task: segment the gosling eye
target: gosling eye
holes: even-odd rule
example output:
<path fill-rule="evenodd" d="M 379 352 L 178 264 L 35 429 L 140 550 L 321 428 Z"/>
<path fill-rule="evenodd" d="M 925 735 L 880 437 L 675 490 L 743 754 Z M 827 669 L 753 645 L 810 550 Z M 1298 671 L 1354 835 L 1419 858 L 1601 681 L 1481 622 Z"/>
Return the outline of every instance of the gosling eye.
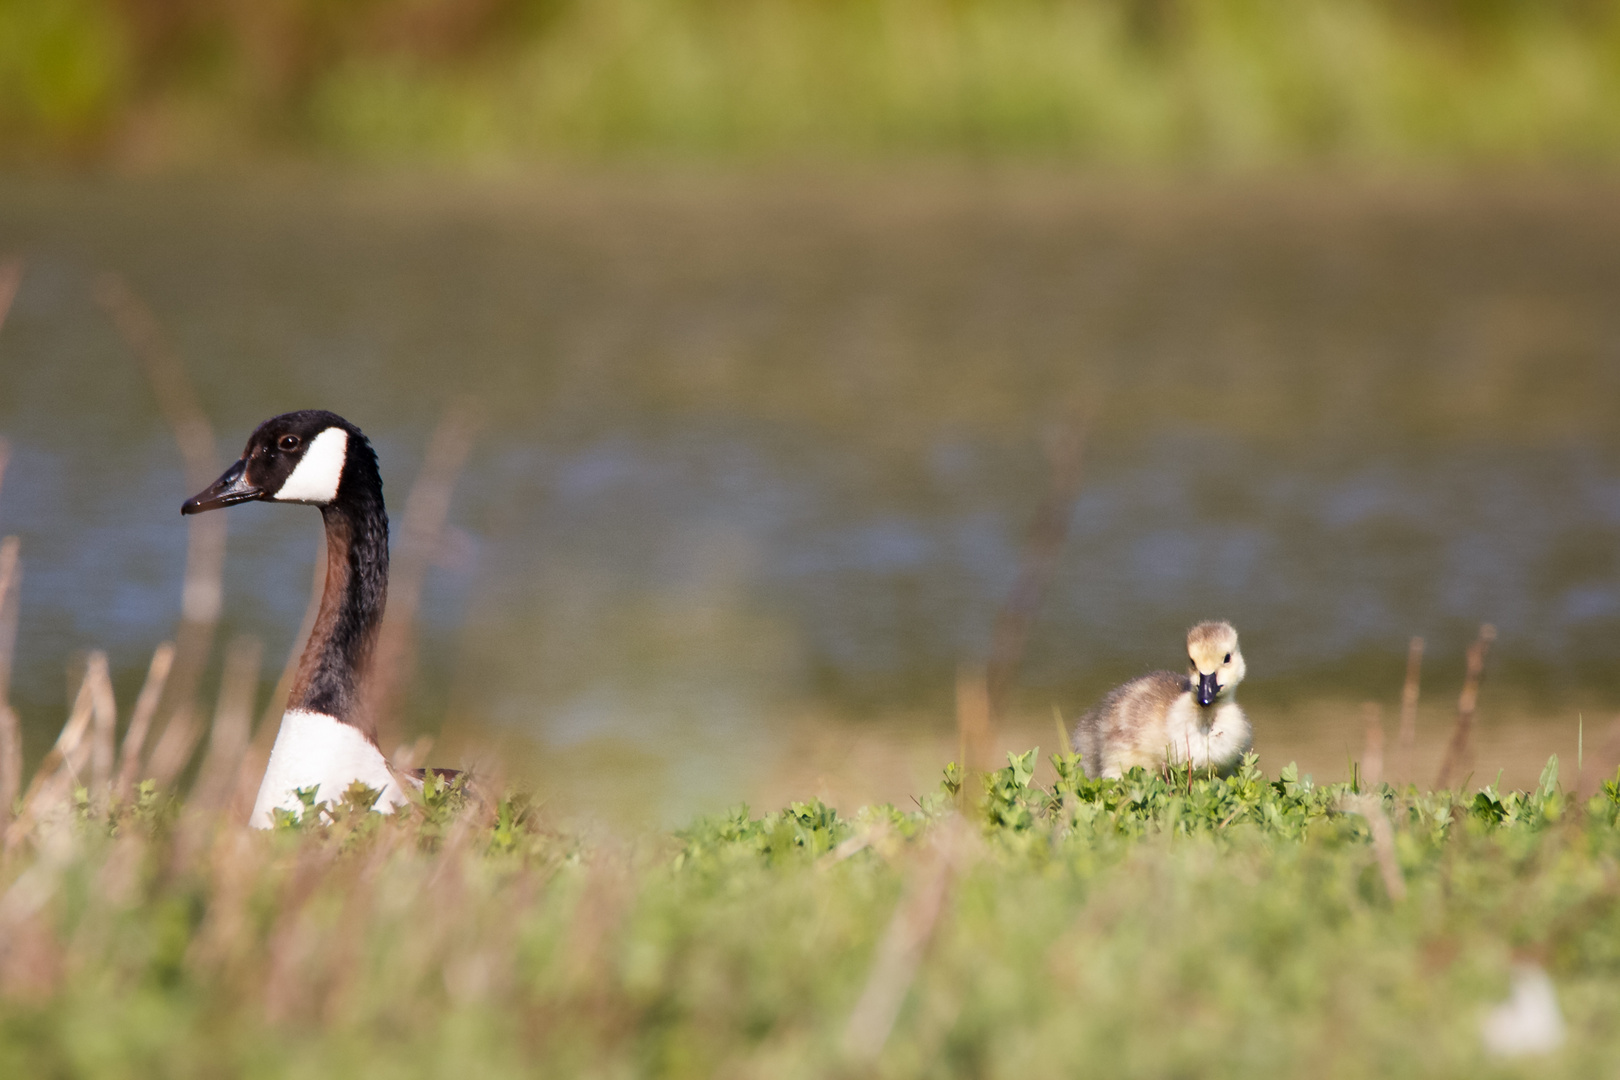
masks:
<path fill-rule="evenodd" d="M 278 442 L 279 448 L 285 452 L 291 452 L 296 450 L 300 444 L 300 440 L 298 436 L 292 434 L 288 434 L 281 437 Z"/>
<path fill-rule="evenodd" d="M 1223 663 L 1230 663 L 1232 659 L 1231 653 L 1225 654 Z"/>

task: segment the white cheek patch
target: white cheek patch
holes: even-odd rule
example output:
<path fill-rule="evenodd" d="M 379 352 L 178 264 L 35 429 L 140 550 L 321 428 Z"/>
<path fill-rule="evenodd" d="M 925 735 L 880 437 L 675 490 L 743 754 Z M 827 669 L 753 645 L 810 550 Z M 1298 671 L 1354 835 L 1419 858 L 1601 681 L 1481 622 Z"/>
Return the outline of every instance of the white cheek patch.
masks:
<path fill-rule="evenodd" d="M 298 465 L 272 498 L 277 501 L 309 503 L 324 505 L 330 503 L 336 496 L 346 458 L 348 432 L 341 427 L 331 427 L 321 432 L 311 441 Z"/>

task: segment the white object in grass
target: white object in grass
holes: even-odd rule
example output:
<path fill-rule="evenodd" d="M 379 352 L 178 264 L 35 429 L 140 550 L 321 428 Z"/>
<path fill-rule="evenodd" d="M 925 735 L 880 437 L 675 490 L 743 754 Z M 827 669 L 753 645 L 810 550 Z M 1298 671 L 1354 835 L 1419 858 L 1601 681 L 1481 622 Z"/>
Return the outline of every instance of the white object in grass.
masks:
<path fill-rule="evenodd" d="M 1486 1051 L 1497 1057 L 1519 1057 L 1551 1053 L 1561 1046 L 1565 1038 L 1564 1026 L 1553 982 L 1543 969 L 1532 964 L 1515 968 L 1511 992 L 1507 1001 L 1491 1009 L 1482 1020 L 1481 1031 Z"/>

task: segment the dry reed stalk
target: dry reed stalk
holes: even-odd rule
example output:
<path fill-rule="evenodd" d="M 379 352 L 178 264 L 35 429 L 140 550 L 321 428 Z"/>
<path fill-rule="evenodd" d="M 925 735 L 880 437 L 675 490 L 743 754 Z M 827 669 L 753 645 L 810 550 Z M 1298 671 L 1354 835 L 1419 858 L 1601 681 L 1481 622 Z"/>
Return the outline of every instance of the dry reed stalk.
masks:
<path fill-rule="evenodd" d="M 1068 535 L 1074 502 L 1080 490 L 1087 421 L 1079 415 L 1064 426 L 1048 448 L 1050 475 L 1048 487 L 1031 525 L 1015 583 L 996 618 L 985 676 L 989 720 L 992 730 L 1004 714 L 1023 656 L 1032 624 L 1049 587 Z"/>
<path fill-rule="evenodd" d="M 402 773 L 407 773 L 411 770 L 423 767 L 431 751 L 435 741 L 431 735 L 422 735 L 411 742 L 399 745 L 389 760 L 393 769 Z"/>
<path fill-rule="evenodd" d="M 280 719 L 285 711 L 305 645 L 313 629 L 323 595 L 327 566 L 325 535 L 322 531 L 312 573 L 311 589 L 303 616 L 276 684 L 260 716 L 247 757 L 263 762 L 267 761 L 279 728 Z"/>
<path fill-rule="evenodd" d="M 543 887 L 540 875 L 525 869 L 503 892 L 501 908 L 509 916 L 490 921 L 477 935 L 470 947 L 453 950 L 442 966 L 442 980 L 451 997 L 458 1005 L 476 1006 L 485 1002 L 508 1000 L 517 980 L 516 959 L 520 954 L 520 929 Z M 607 993 L 600 995 L 600 1005 L 592 1011 L 599 1015 L 613 1007 L 612 998 Z M 611 964 L 604 963 L 597 966 L 598 977 L 613 970 Z M 459 927 L 465 936 L 467 928 L 466 920 L 462 920 Z"/>
<path fill-rule="evenodd" d="M 10 821 L 21 787 L 22 750 L 19 719 L 9 703 L 9 689 L 19 617 L 20 541 L 13 535 L 0 542 L 0 827 Z"/>
<path fill-rule="evenodd" d="M 212 972 L 228 967 L 255 935 L 248 914 L 248 906 L 264 866 L 261 848 L 245 830 L 222 828 L 216 831 L 208 863 L 209 885 L 206 915 L 186 953 L 185 962 L 193 971 Z"/>
<path fill-rule="evenodd" d="M 958 674 L 956 693 L 956 707 L 959 741 L 959 752 L 964 774 L 962 785 L 963 798 L 976 789 L 974 779 L 989 767 L 992 742 L 992 725 L 989 695 L 984 677 L 978 669 L 964 667 Z"/>
<path fill-rule="evenodd" d="M 70 978 L 97 970 L 117 948 L 122 913 L 141 902 L 142 871 L 150 848 L 151 838 L 142 830 L 121 830 L 106 857 L 94 871 L 88 892 L 95 901 L 85 905 L 64 949 L 64 966 Z"/>
<path fill-rule="evenodd" d="M 445 888 L 459 888 L 460 861 L 471 850 L 474 838 L 480 835 L 488 823 L 488 808 L 475 800 L 470 800 L 454 817 L 446 831 L 427 883 L 428 888 L 439 888 L 441 879 L 447 877 L 456 879 Z"/>
<path fill-rule="evenodd" d="M 63 950 L 57 939 L 54 920 L 43 911 L 13 920 L 0 920 L 6 936 L 5 946 L 0 949 L 0 994 L 19 1002 L 36 1003 L 49 999 L 59 987 L 63 974 Z"/>
<path fill-rule="evenodd" d="M 51 750 L 42 762 L 24 796 L 24 804 L 30 803 L 62 773 L 69 782 L 76 780 L 83 764 L 84 737 L 92 719 L 94 710 L 91 668 L 96 654 L 92 652 L 91 661 L 82 680 L 69 716 Z"/>
<path fill-rule="evenodd" d="M 17 536 L 8 536 L 0 544 L 0 703 L 8 703 L 13 661 L 19 621 L 20 580 L 21 576 L 20 541 Z"/>
<path fill-rule="evenodd" d="M 929 945 L 936 932 L 951 889 L 967 849 L 966 826 L 959 817 L 953 817 L 934 829 L 931 858 L 916 868 L 876 950 L 865 986 L 846 1022 L 840 1043 L 845 1058 L 862 1067 L 874 1064 L 886 1044 Z"/>
<path fill-rule="evenodd" d="M 238 787 L 239 766 L 248 741 L 253 701 L 258 685 L 262 650 L 259 640 L 245 636 L 234 641 L 228 649 L 225 668 L 207 750 L 189 798 L 190 807 L 206 812 L 224 810 L 232 800 Z"/>
<path fill-rule="evenodd" d="M 1434 786 L 1436 790 L 1445 790 L 1467 761 L 1470 750 L 1470 738 L 1477 707 L 1478 693 L 1490 647 L 1496 636 L 1496 628 L 1489 623 L 1481 625 L 1478 635 L 1467 651 L 1467 663 L 1464 684 L 1459 697 L 1455 726 Z"/>
<path fill-rule="evenodd" d="M 15 809 L 21 787 L 21 767 L 22 751 L 19 719 L 13 709 L 7 704 L 0 704 L 0 827 L 7 826 Z"/>
<path fill-rule="evenodd" d="M 169 788 L 184 771 L 191 761 L 202 732 L 192 705 L 183 703 L 170 717 L 155 745 L 145 771 L 159 789 Z"/>
<path fill-rule="evenodd" d="M 603 985 L 611 969 L 612 937 L 620 928 L 633 900 L 633 888 L 628 861 L 623 851 L 607 848 L 597 850 L 586 864 L 584 884 L 574 905 L 569 930 L 560 963 L 563 982 L 574 997 L 605 998 L 610 993 Z"/>
<path fill-rule="evenodd" d="M 406 500 L 396 552 L 390 570 L 388 600 L 362 697 L 381 746 L 397 743 L 400 702 L 414 664 L 414 629 L 426 570 L 441 550 L 454 484 L 470 452 L 477 425 L 477 412 L 468 400 L 451 405 L 434 432 L 418 476 Z"/>
<path fill-rule="evenodd" d="M 21 258 L 13 257 L 0 262 L 0 329 L 5 325 L 23 275 L 23 262 Z"/>
<path fill-rule="evenodd" d="M 84 737 L 91 721 L 94 709 L 90 674 L 88 670 L 78 690 L 70 715 L 51 750 L 47 754 L 22 797 L 18 814 L 8 827 L 5 836 L 5 850 L 9 852 L 17 847 L 33 828 L 35 822 L 52 814 L 71 796 L 72 788 L 84 763 Z"/>
<path fill-rule="evenodd" d="M 92 702 L 92 723 L 90 747 L 90 780 L 87 786 L 94 797 L 104 798 L 108 793 L 112 779 L 115 760 L 115 736 L 117 720 L 116 704 L 106 654 L 100 651 L 91 654 L 85 675 L 90 686 Z"/>
<path fill-rule="evenodd" d="M 1364 702 L 1362 708 L 1366 742 L 1360 772 L 1362 790 L 1378 787 L 1383 782 L 1384 764 L 1384 745 L 1382 725 L 1382 710 L 1375 702 Z"/>
<path fill-rule="evenodd" d="M 320 937 L 320 928 L 309 912 L 310 903 L 324 882 L 336 855 L 335 845 L 305 844 L 300 847 L 298 860 L 275 905 L 276 919 L 268 935 L 263 970 L 260 976 L 266 1019 L 274 1025 L 299 1016 L 299 1007 L 309 1005 L 309 971 Z"/>
<path fill-rule="evenodd" d="M 1366 728 L 1366 743 L 1362 761 L 1362 792 L 1348 797 L 1348 809 L 1363 816 L 1369 824 L 1375 857 L 1387 892 L 1393 902 L 1399 903 L 1405 899 L 1407 892 L 1395 849 L 1393 828 L 1385 808 L 1382 793 L 1378 790 L 1383 782 L 1383 755 L 1384 743 L 1380 709 L 1376 704 L 1368 703 L 1363 706 Z"/>
<path fill-rule="evenodd" d="M 1409 775 L 1413 767 L 1412 756 L 1414 751 L 1417 714 L 1420 694 L 1421 670 L 1425 644 L 1423 637 L 1415 636 L 1410 639 L 1402 694 L 1397 749 L 1403 777 Z"/>
<path fill-rule="evenodd" d="M 376 925 L 378 912 L 379 884 L 384 866 L 398 849 L 380 839 L 341 888 L 341 907 L 331 933 L 331 946 L 322 952 L 324 970 L 320 980 L 325 992 L 319 1004 L 319 1022 L 328 1025 L 337 1024 L 348 1013 L 359 992 L 360 982 L 366 967 L 363 954 L 368 929 Z"/>
<path fill-rule="evenodd" d="M 220 473 L 213 430 L 178 355 L 151 311 L 117 274 L 103 274 L 96 283 L 95 295 L 140 363 L 182 455 L 189 490 L 198 491 L 210 484 Z M 188 519 L 188 545 L 182 600 L 182 621 L 176 637 L 176 655 L 158 712 L 174 724 L 181 712 L 194 707 L 198 683 L 210 653 L 221 608 L 227 521 L 222 514 L 199 514 Z"/>
<path fill-rule="evenodd" d="M 268 756 L 258 756 L 250 740 L 240 755 L 233 784 L 223 810 L 227 820 L 239 823 L 248 822 L 267 768 Z"/>
<path fill-rule="evenodd" d="M 172 643 L 163 642 L 155 650 L 121 747 L 119 764 L 114 787 L 115 796 L 121 799 L 127 798 L 138 780 L 146 742 L 157 707 L 173 662 L 175 648 Z"/>

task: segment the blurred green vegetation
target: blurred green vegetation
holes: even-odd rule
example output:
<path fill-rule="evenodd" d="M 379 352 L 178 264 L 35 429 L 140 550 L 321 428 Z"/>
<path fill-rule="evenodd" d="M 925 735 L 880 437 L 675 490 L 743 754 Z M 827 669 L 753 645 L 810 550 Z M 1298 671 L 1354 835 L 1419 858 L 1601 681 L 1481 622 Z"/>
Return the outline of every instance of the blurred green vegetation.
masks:
<path fill-rule="evenodd" d="M 906 809 L 872 806 L 847 819 L 814 800 L 756 817 L 743 808 L 676 833 L 585 837 L 550 830 L 539 811 L 518 799 L 486 805 L 433 781 L 420 802 L 389 818 L 366 811 L 370 794 L 354 791 L 325 817 L 258 835 L 144 785 L 133 805 L 110 805 L 79 790 L 76 814 L 37 807 L 0 862 L 0 1068 L 6 1076 L 529 1076 L 768 1076 L 1021 1077 L 1104 1073 L 1183 1076 L 1494 1076 L 1479 1033 L 1484 1010 L 1506 998 L 1514 965 L 1535 964 L 1553 978 L 1568 1031 L 1565 1047 L 1530 1063 L 1538 1076 L 1602 1075 L 1620 1050 L 1612 1009 L 1620 979 L 1620 786 L 1583 799 L 1561 788 L 1554 758 L 1534 791 L 1423 792 L 1380 785 L 1314 785 L 1290 766 L 1271 780 L 1249 758 L 1233 777 L 1133 772 L 1122 780 L 1088 781 L 1071 754 L 1052 758 L 1055 780 L 1037 782 L 1034 750 L 977 779 L 951 765 L 941 789 Z M 1367 816 L 1387 815 L 1405 895 L 1395 900 L 1379 871 Z"/>
<path fill-rule="evenodd" d="M 11 163 L 69 161 L 164 165 L 283 156 L 454 163 L 675 156 L 741 158 L 911 156 L 1059 158 L 1110 164 L 1242 167 L 1305 163 L 1609 162 L 1620 145 L 1620 4 L 1610 0 L 582 0 L 264 0 L 240 5 L 188 0 L 0 0 L 0 148 Z"/>

